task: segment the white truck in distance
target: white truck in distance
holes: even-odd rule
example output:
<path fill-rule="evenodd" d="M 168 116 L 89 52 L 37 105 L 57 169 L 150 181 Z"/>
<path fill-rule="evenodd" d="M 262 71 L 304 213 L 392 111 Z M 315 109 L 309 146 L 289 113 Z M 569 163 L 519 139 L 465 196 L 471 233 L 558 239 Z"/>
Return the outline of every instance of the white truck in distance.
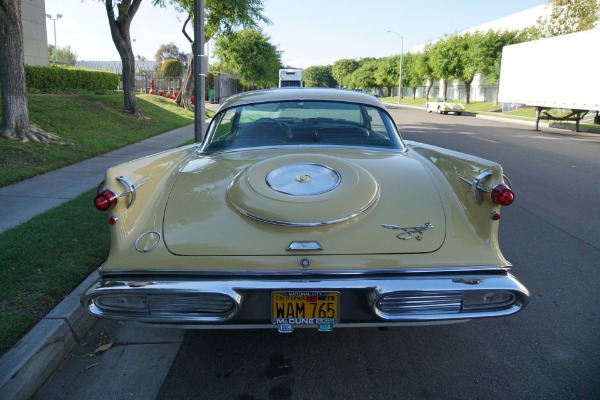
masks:
<path fill-rule="evenodd" d="M 579 122 L 587 112 L 600 109 L 600 82 L 597 62 L 593 61 L 600 38 L 600 28 L 586 31 L 507 46 L 503 49 L 499 87 L 499 103 L 517 104 L 537 107 L 536 130 L 540 119 L 576 121 L 576 130 L 579 131 Z M 572 113 L 563 117 L 556 117 L 549 114 L 550 109 L 570 109 Z"/>
<path fill-rule="evenodd" d="M 302 69 L 279 69 L 279 87 L 302 87 Z"/>

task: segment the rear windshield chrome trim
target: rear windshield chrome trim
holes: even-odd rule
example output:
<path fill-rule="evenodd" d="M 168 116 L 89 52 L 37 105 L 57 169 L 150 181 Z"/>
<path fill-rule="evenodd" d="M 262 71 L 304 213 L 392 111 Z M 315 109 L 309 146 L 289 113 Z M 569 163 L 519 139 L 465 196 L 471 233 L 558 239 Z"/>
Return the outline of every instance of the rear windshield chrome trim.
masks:
<path fill-rule="evenodd" d="M 203 156 L 215 154 L 224 154 L 245 151 L 256 151 L 276 149 L 320 149 L 324 148 L 343 149 L 355 149 L 363 151 L 370 151 L 390 153 L 401 154 L 408 152 L 408 147 L 398 148 L 373 147 L 365 146 L 339 145 L 330 145 L 318 144 L 314 145 L 310 144 L 299 144 L 297 145 L 283 145 L 271 146 L 249 147 L 238 148 L 215 151 L 203 151 L 201 147 L 198 150 L 198 155 L 203 155 Z"/>

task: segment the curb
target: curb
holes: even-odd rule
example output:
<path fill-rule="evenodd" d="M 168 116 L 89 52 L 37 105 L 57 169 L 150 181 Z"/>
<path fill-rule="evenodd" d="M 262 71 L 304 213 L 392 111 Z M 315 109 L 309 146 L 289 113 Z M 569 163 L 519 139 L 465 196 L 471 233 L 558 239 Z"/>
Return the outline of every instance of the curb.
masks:
<path fill-rule="evenodd" d="M 96 321 L 95 317 L 88 313 L 80 304 L 80 298 L 83 293 L 99 276 L 98 271 L 91 273 L 87 278 L 36 325 L 10 350 L 0 358 L 0 398 L 7 399 L 30 399 L 56 370 L 76 347 L 82 343 L 84 336 Z"/>

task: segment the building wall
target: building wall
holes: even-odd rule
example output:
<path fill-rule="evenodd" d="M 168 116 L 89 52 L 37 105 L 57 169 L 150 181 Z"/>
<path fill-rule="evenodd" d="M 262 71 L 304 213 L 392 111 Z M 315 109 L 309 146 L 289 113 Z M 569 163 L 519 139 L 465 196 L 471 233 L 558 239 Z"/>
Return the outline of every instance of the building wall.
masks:
<path fill-rule="evenodd" d="M 26 65 L 48 66 L 48 47 L 46 27 L 45 5 L 44 0 L 22 0 L 22 18 L 24 49 L 24 57 Z"/>

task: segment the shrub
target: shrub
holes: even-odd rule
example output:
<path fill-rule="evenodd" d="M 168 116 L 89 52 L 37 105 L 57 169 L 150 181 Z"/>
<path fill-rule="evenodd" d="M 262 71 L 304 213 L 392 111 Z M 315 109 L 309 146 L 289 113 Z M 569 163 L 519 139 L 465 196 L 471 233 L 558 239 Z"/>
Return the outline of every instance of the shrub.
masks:
<path fill-rule="evenodd" d="M 79 91 L 83 90 L 90 91 L 111 91 L 117 89 L 120 79 L 119 74 L 103 71 L 90 70 L 82 68 L 50 66 L 51 67 L 33 66 L 25 66 L 27 88 L 32 92 L 48 92 L 53 93 L 60 92 Z"/>
<path fill-rule="evenodd" d="M 183 71 L 183 67 L 182 63 L 178 60 L 172 59 L 168 59 L 163 62 L 161 68 L 161 72 L 164 76 L 171 77 L 177 77 L 181 76 Z"/>

